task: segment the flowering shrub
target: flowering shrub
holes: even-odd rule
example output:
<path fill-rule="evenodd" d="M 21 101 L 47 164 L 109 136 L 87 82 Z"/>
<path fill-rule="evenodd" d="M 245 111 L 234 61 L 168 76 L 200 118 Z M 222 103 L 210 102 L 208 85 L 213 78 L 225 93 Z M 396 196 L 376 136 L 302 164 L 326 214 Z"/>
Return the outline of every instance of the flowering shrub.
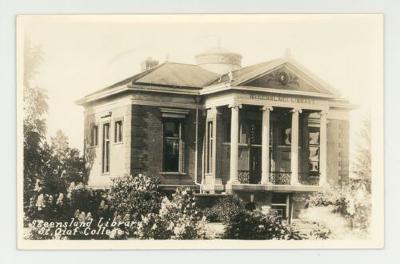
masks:
<path fill-rule="evenodd" d="M 311 233 L 307 234 L 307 239 L 316 240 L 323 240 L 330 239 L 332 231 L 327 227 L 324 225 L 318 223 L 314 223 L 313 227 L 310 232 Z"/>
<path fill-rule="evenodd" d="M 217 201 L 215 205 L 210 208 L 205 208 L 204 213 L 208 221 L 213 222 L 221 222 L 225 223 L 228 222 L 231 216 L 236 214 L 240 211 L 246 210 L 245 209 L 245 204 L 239 197 L 235 195 L 231 195 L 223 198 Z"/>
<path fill-rule="evenodd" d="M 294 223 L 292 225 L 294 229 L 299 230 L 300 234 L 301 235 L 303 239 L 316 240 L 324 240 L 333 238 L 332 232 L 330 228 L 328 228 L 325 224 L 320 222 L 306 221 L 305 222 L 304 220 L 299 222 L 297 221 Z"/>
<path fill-rule="evenodd" d="M 139 175 L 135 177 L 129 176 L 115 179 L 111 188 L 108 192 L 104 191 L 93 191 L 81 183 L 72 182 L 65 193 L 54 194 L 46 194 L 38 181 L 35 192 L 26 211 L 26 226 L 30 228 L 26 235 L 28 239 L 124 239 L 135 237 L 142 239 L 188 239 L 205 238 L 205 219 L 197 207 L 193 193 L 188 189 L 183 190 L 178 189 L 170 200 L 158 192 L 157 181 L 149 177 Z"/>
<path fill-rule="evenodd" d="M 272 239 L 279 240 L 299 240 L 303 239 L 299 231 L 298 231 L 284 221 L 280 216 L 269 214 L 265 214 L 258 210 L 252 211 L 241 210 L 229 218 L 225 231 L 224 238 L 228 239 L 261 240 L 268 240 Z"/>
<path fill-rule="evenodd" d="M 81 183 L 76 184 L 72 182 L 65 193 L 52 194 L 46 193 L 39 179 L 37 181 L 34 190 L 34 194 L 30 199 L 29 205 L 25 209 L 25 214 L 24 223 L 27 228 L 26 237 L 28 239 L 90 239 L 96 237 L 96 239 L 102 239 L 106 238 L 106 234 L 84 234 L 84 229 L 90 225 L 94 220 L 98 220 L 100 217 L 108 220 L 111 216 L 110 212 L 101 208 L 102 202 L 104 198 L 104 192 L 91 190 Z M 68 234 L 67 229 L 73 229 L 73 234 Z"/>
<path fill-rule="evenodd" d="M 141 218 L 141 219 L 138 223 L 137 230 L 134 234 L 141 239 L 201 239 L 205 237 L 205 226 L 206 222 L 204 217 L 199 210 L 196 205 L 195 199 L 191 190 L 189 189 L 180 189 L 178 188 L 172 196 L 171 200 L 164 196 L 158 213 L 149 213 Z"/>
<path fill-rule="evenodd" d="M 158 183 L 157 179 L 140 174 L 136 176 L 126 176 L 113 179 L 112 186 L 109 193 L 108 199 L 115 212 L 120 215 L 129 214 L 131 220 L 137 221 L 141 220 L 142 215 L 146 215 L 149 213 L 156 213 L 160 210 L 161 195 L 158 191 Z"/>
<path fill-rule="evenodd" d="M 127 229 L 129 236 L 135 236 L 135 232 L 137 228 L 137 223 L 142 220 L 145 216 L 157 213 L 159 212 L 162 196 L 158 189 L 158 183 L 157 179 L 140 174 L 136 176 L 126 176 L 113 179 L 111 188 L 107 199 L 110 207 L 114 214 L 114 218 L 133 222 L 134 224 Z"/>
<path fill-rule="evenodd" d="M 340 188 L 328 188 L 323 192 L 313 194 L 307 199 L 307 207 L 329 207 L 332 213 L 337 214 L 343 217 L 351 229 L 367 232 L 369 227 L 371 210 L 371 200 L 370 193 L 363 188 L 350 184 L 349 186 Z"/>

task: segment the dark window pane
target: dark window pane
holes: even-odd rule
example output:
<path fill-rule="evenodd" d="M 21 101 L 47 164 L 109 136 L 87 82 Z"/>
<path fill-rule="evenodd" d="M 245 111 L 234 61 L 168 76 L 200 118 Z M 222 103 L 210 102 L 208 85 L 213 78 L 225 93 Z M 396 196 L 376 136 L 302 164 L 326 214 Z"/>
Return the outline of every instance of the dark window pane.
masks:
<path fill-rule="evenodd" d="M 277 204 L 284 204 L 286 203 L 287 195 L 288 194 L 282 193 L 274 193 L 272 196 L 272 201 L 270 202 Z"/>
<path fill-rule="evenodd" d="M 110 126 L 108 123 L 103 125 L 103 142 L 102 161 L 103 161 L 102 166 L 102 171 L 105 172 L 109 172 L 110 164 L 109 166 L 110 160 L 110 150 L 109 146 L 110 142 L 109 137 L 109 132 Z"/>
<path fill-rule="evenodd" d="M 261 125 L 258 123 L 253 122 L 249 124 L 250 139 L 250 143 L 253 144 L 261 144 Z"/>
<path fill-rule="evenodd" d="M 164 171 L 169 172 L 178 172 L 179 170 L 179 139 L 165 139 L 164 142 Z"/>
<path fill-rule="evenodd" d="M 169 120 L 164 122 L 164 137 L 179 137 L 179 121 Z"/>
<path fill-rule="evenodd" d="M 123 130 L 122 125 L 122 121 L 117 121 L 116 123 L 115 121 L 115 126 L 114 141 L 117 142 L 122 142 L 122 136 Z"/>
<path fill-rule="evenodd" d="M 91 130 L 91 136 L 90 143 L 92 146 L 96 146 L 98 143 L 98 128 L 97 126 L 93 126 Z"/>

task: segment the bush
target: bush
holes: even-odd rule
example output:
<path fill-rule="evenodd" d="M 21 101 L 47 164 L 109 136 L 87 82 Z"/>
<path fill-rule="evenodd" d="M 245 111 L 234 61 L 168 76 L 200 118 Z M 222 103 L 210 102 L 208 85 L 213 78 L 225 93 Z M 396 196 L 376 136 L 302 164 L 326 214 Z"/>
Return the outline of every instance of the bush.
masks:
<path fill-rule="evenodd" d="M 205 226 L 206 222 L 204 216 L 202 216 L 201 212 L 196 205 L 195 198 L 192 191 L 189 189 L 177 189 L 173 195 L 171 200 L 166 197 L 162 200 L 160 209 L 158 213 L 151 212 L 144 216 L 142 218 L 138 223 L 137 230 L 134 234 L 141 239 L 201 239 L 205 238 Z"/>
<path fill-rule="evenodd" d="M 307 238 L 309 239 L 318 240 L 323 240 L 330 239 L 331 237 L 332 232 L 329 228 L 324 225 L 318 223 L 314 223 L 312 228 Z"/>
<path fill-rule="evenodd" d="M 159 212 L 162 196 L 158 191 L 158 179 L 140 174 L 136 176 L 126 176 L 113 179 L 111 188 L 108 197 L 110 204 L 116 213 L 122 215 L 129 214 L 132 221 L 140 221 L 142 216 L 151 213 Z"/>
<path fill-rule="evenodd" d="M 371 204 L 371 197 L 369 192 L 363 188 L 350 184 L 349 186 L 340 188 L 328 188 L 322 192 L 311 194 L 307 201 L 306 207 L 330 207 L 332 213 L 337 214 L 345 218 L 349 227 L 356 230 L 367 232 L 370 224 Z"/>
<path fill-rule="evenodd" d="M 258 240 L 268 240 L 272 239 L 281 240 L 298 240 L 303 239 L 299 231 L 296 230 L 288 224 L 279 216 L 268 214 L 264 214 L 258 210 L 252 211 L 241 210 L 230 216 L 225 229 L 224 238 L 229 239 Z"/>
<path fill-rule="evenodd" d="M 234 195 L 230 196 L 227 196 L 217 201 L 215 205 L 210 208 L 206 208 L 204 211 L 204 214 L 209 222 L 220 222 L 227 223 L 232 216 L 237 214 L 240 212 L 245 210 L 245 203 L 238 196 Z"/>
<path fill-rule="evenodd" d="M 102 239 L 107 238 L 106 234 L 98 235 L 84 235 L 83 229 L 95 220 L 97 221 L 100 217 L 107 219 L 111 218 L 109 212 L 100 208 L 105 194 L 103 191 L 94 191 L 88 188 L 81 183 L 76 184 L 72 181 L 66 193 L 52 194 L 45 193 L 38 180 L 33 197 L 31 197 L 29 205 L 26 209 L 25 214 L 25 226 L 29 228 L 25 238 L 34 240 L 51 239 L 93 239 L 91 238 Z M 67 233 L 68 225 L 72 222 L 79 223 L 73 235 Z"/>
<path fill-rule="evenodd" d="M 197 207 L 193 193 L 190 189 L 177 189 L 176 193 L 169 199 L 158 192 L 158 183 L 155 179 L 141 175 L 135 177 L 129 176 L 115 179 L 111 188 L 108 192 L 91 190 L 81 183 L 71 183 L 66 192 L 53 195 L 45 193 L 39 182 L 33 196 L 26 211 L 26 226 L 29 226 L 29 230 L 26 234 L 26 239 L 125 239 L 132 237 L 143 239 L 200 239 L 205 237 L 205 218 Z M 87 232 L 97 228 L 100 221 L 108 232 L 94 233 Z"/>

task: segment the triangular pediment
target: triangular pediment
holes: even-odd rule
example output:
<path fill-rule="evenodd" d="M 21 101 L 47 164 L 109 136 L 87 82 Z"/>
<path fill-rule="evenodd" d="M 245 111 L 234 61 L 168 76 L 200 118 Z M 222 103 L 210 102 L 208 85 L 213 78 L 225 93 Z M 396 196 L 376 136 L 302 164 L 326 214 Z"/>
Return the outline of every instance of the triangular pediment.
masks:
<path fill-rule="evenodd" d="M 295 68 L 287 63 L 279 66 L 272 70 L 256 75 L 240 84 L 242 86 L 260 87 L 261 88 L 279 89 L 293 91 L 300 91 L 318 93 L 328 94 L 332 94 L 332 92 L 325 88 L 321 84 L 309 77 L 303 72 Z"/>

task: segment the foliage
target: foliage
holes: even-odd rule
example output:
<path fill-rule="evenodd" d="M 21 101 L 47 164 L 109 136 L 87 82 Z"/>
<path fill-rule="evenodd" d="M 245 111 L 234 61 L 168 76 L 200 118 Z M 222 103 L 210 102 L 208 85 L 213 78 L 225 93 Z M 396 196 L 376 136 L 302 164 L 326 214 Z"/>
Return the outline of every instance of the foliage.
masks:
<path fill-rule="evenodd" d="M 90 235 L 84 235 L 84 228 L 91 224 L 94 220 L 99 218 L 110 219 L 112 215 L 106 210 L 101 209 L 102 202 L 105 196 L 104 191 L 94 191 L 87 188 L 81 183 L 71 183 L 66 193 L 50 194 L 46 193 L 39 179 L 34 190 L 34 196 L 30 199 L 30 203 L 25 212 L 25 222 L 29 229 L 27 236 L 28 239 L 67 239 L 90 239 L 94 237 Z M 79 224 L 73 236 L 66 234 L 67 226 L 71 223 Z M 95 235 L 96 239 L 103 239 L 107 237 L 104 233 L 103 235 Z"/>
<path fill-rule="evenodd" d="M 299 240 L 303 239 L 299 231 L 298 231 L 288 224 L 279 216 L 271 214 L 265 214 L 257 210 L 253 211 L 240 210 L 235 214 L 231 216 L 226 226 L 224 238 L 229 239 L 258 240 Z"/>
<path fill-rule="evenodd" d="M 371 190 L 371 134 L 370 136 L 371 123 L 369 118 L 364 118 L 358 139 L 357 146 L 357 154 L 355 160 L 353 160 L 352 168 L 353 174 L 353 184 L 363 185 L 370 194 Z"/>
<path fill-rule="evenodd" d="M 331 239 L 332 237 L 332 232 L 330 228 L 329 228 L 323 223 L 312 221 L 305 221 L 303 220 L 299 222 L 297 221 L 293 224 L 293 228 L 297 230 L 299 230 L 300 234 L 303 238 L 303 239 L 314 240 L 324 240 Z"/>
<path fill-rule="evenodd" d="M 228 222 L 231 217 L 231 216 L 236 214 L 240 211 L 243 211 L 245 208 L 245 203 L 238 196 L 234 195 L 230 195 L 223 198 L 217 201 L 215 205 L 210 208 L 205 208 L 204 213 L 208 221 L 213 222 L 221 222 L 225 223 Z"/>
<path fill-rule="evenodd" d="M 344 218 L 350 228 L 362 231 L 367 232 L 370 224 L 371 204 L 371 200 L 370 193 L 364 188 L 357 184 L 353 184 L 353 180 L 350 180 L 350 184 L 346 187 L 328 188 L 322 192 L 315 193 L 310 196 L 307 201 L 307 207 L 329 207 L 332 213 L 338 214 Z"/>
<path fill-rule="evenodd" d="M 329 228 L 324 225 L 318 223 L 314 223 L 313 227 L 308 235 L 308 239 L 317 240 L 326 240 L 330 238 L 332 232 Z"/>
<path fill-rule="evenodd" d="M 162 199 L 161 195 L 158 190 L 158 179 L 140 174 L 136 176 L 126 176 L 113 179 L 108 199 L 111 205 L 117 214 L 122 215 L 129 214 L 131 221 L 140 221 L 143 216 L 152 213 L 157 213 L 160 208 L 160 203 Z"/>
<path fill-rule="evenodd" d="M 80 154 L 79 150 L 69 147 L 68 139 L 61 130 L 56 131 L 56 136 L 51 138 L 51 143 L 49 152 L 51 153 L 51 158 L 49 162 L 51 170 L 48 174 L 47 178 L 56 177 L 58 180 L 58 186 L 68 184 L 72 182 L 78 182 L 87 183 L 87 178 L 88 172 L 86 169 L 85 162 L 84 158 Z"/>
<path fill-rule="evenodd" d="M 65 192 L 70 182 L 85 181 L 87 175 L 84 160 L 77 149 L 68 148 L 68 138 L 59 130 L 49 145 L 46 141 L 46 114 L 48 110 L 46 91 L 35 85 L 35 79 L 39 71 L 40 66 L 43 60 L 43 53 L 40 46 L 32 45 L 27 38 L 24 45 L 24 73 L 23 102 L 24 114 L 23 118 L 24 142 L 24 163 L 23 167 L 24 177 L 23 185 L 24 189 L 24 207 L 29 206 L 30 200 L 35 194 L 34 192 L 35 186 L 39 181 L 42 185 L 43 191 L 48 194 L 53 196 L 61 192 Z"/>
<path fill-rule="evenodd" d="M 34 85 L 33 82 L 38 72 L 38 69 L 43 59 L 43 52 L 39 46 L 33 46 L 27 39 L 24 44 L 24 65 L 23 110 L 24 114 L 23 119 L 24 143 L 24 204 L 27 205 L 32 194 L 33 189 L 37 179 L 41 177 L 42 173 L 42 168 L 45 167 L 47 154 L 43 146 L 45 140 L 46 128 L 46 124 L 45 115 L 48 109 L 46 91 Z"/>
<path fill-rule="evenodd" d="M 137 230 L 134 234 L 141 239 L 204 239 L 206 234 L 205 229 L 206 221 L 197 207 L 193 193 L 190 189 L 179 189 L 179 187 L 173 195 L 171 200 L 166 197 L 164 197 L 161 203 L 161 207 L 158 213 L 150 213 L 142 217 L 141 221 L 139 221 Z"/>

